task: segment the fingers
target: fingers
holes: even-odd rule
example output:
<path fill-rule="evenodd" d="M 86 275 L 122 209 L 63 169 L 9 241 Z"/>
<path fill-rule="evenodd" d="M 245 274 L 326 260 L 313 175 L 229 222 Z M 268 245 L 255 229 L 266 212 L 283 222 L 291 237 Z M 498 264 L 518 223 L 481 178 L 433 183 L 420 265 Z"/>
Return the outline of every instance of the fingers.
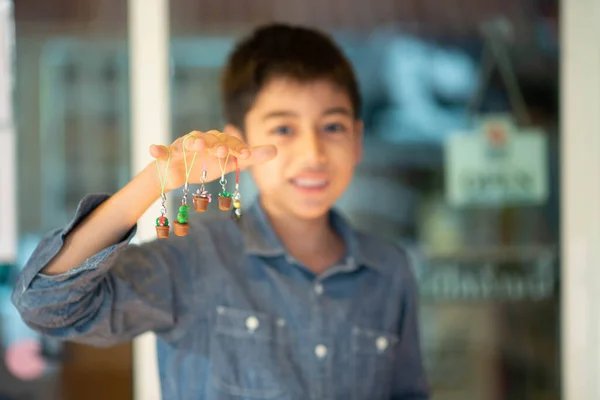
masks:
<path fill-rule="evenodd" d="M 210 154 L 220 158 L 226 157 L 229 151 L 227 144 L 220 136 L 224 136 L 221 132 L 214 130 L 205 133 L 201 138 L 205 140 L 206 146 Z"/>
<path fill-rule="evenodd" d="M 205 132 L 195 131 L 177 139 L 172 145 L 168 147 L 164 145 L 151 145 L 149 151 L 152 157 L 158 160 L 165 161 L 170 157 L 181 154 L 184 146 L 186 151 L 195 152 L 200 152 L 207 151 L 209 154 L 219 158 L 227 158 L 228 154 L 237 158 L 239 161 L 240 168 L 246 168 L 250 166 L 263 163 L 275 157 L 277 152 L 274 146 L 261 146 L 252 148 L 236 137 L 224 134 L 215 130 Z M 235 165 L 228 162 L 228 170 L 230 165 Z"/>
<path fill-rule="evenodd" d="M 222 135 L 221 140 L 225 142 L 231 154 L 241 160 L 248 159 L 251 154 L 251 150 L 249 146 L 234 136 Z"/>
<path fill-rule="evenodd" d="M 221 142 L 216 137 L 215 133 L 219 133 L 216 131 L 202 132 L 194 131 L 175 140 L 170 146 L 152 144 L 149 149 L 150 155 L 154 158 L 165 162 L 169 158 L 169 154 L 172 157 L 182 153 L 183 147 L 185 147 L 186 151 L 193 152 L 200 152 Z"/>
<path fill-rule="evenodd" d="M 152 157 L 158 160 L 165 161 L 169 158 L 169 155 L 170 151 L 168 147 L 164 145 L 151 145 L 149 150 Z"/>
<path fill-rule="evenodd" d="M 249 146 L 234 136 L 227 135 L 217 131 L 210 131 L 201 136 L 206 142 L 206 148 L 209 150 L 210 154 L 220 158 L 226 158 L 228 154 L 232 155 L 240 159 L 247 159 L 251 153 Z"/>
<path fill-rule="evenodd" d="M 247 158 L 239 160 L 239 165 L 240 169 L 245 169 L 255 165 L 259 165 L 269 161 L 276 157 L 277 153 L 276 147 L 272 145 L 265 145 L 251 148 L 250 154 Z"/>
<path fill-rule="evenodd" d="M 277 154 L 277 150 L 275 146 L 271 145 L 265 145 L 249 148 L 248 151 L 251 154 L 244 159 L 237 158 L 237 166 L 240 170 L 244 170 L 253 166 L 265 163 L 273 159 Z M 227 164 L 223 165 L 223 169 L 226 174 L 236 171 L 236 159 L 232 157 L 229 157 Z"/>

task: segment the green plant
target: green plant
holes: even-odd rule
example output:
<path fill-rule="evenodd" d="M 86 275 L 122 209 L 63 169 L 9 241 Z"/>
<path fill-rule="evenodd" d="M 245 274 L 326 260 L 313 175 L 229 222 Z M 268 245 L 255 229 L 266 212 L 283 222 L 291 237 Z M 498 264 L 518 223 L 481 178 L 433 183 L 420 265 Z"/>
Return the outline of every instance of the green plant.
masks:
<path fill-rule="evenodd" d="M 167 217 L 165 216 L 161 216 L 157 218 L 156 219 L 156 226 L 169 226 L 169 221 Z"/>
<path fill-rule="evenodd" d="M 177 221 L 181 224 L 186 224 L 188 221 L 189 216 L 188 211 L 190 207 L 189 205 L 183 205 L 179 207 L 179 211 L 177 215 Z"/>

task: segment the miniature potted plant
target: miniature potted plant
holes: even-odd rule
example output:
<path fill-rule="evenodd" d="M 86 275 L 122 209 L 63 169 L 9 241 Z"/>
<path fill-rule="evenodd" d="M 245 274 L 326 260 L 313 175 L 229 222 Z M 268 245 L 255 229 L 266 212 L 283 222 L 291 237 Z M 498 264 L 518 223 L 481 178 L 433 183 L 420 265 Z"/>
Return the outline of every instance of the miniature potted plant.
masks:
<path fill-rule="evenodd" d="M 164 215 L 161 216 L 156 218 L 156 227 L 157 237 L 160 238 L 167 238 L 169 235 L 169 230 L 170 230 L 168 218 Z"/>
<path fill-rule="evenodd" d="M 199 189 L 193 194 L 193 198 L 194 210 L 197 212 L 204 212 L 208 209 L 208 205 L 211 201 L 211 194 L 206 190 Z"/>
<path fill-rule="evenodd" d="M 218 197 L 219 209 L 225 211 L 229 210 L 231 207 L 233 195 L 233 193 L 224 190 L 218 194 Z"/>
<path fill-rule="evenodd" d="M 179 210 L 177 216 L 177 220 L 174 224 L 174 233 L 178 236 L 185 236 L 188 232 L 189 228 L 188 219 L 189 218 L 188 211 L 191 206 L 184 204 L 179 207 Z"/>

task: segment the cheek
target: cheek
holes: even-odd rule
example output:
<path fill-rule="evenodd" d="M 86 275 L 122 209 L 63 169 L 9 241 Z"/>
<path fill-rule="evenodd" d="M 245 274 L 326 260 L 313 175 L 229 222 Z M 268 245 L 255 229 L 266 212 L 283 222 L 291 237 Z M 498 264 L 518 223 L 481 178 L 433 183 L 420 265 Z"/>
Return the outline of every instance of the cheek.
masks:
<path fill-rule="evenodd" d="M 348 174 L 352 174 L 353 171 L 359 160 L 359 156 L 357 153 L 357 149 L 351 144 L 349 144 L 335 149 L 330 155 L 330 160 L 335 162 L 336 170 L 340 173 Z"/>

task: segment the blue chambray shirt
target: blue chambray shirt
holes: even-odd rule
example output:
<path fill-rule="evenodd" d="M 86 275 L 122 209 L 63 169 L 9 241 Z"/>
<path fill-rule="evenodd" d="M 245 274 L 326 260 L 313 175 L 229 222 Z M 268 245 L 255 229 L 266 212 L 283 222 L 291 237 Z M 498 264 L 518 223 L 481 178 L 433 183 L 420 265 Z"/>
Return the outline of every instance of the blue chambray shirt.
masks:
<path fill-rule="evenodd" d="M 146 331 L 156 332 L 161 386 L 164 399 L 225 400 L 257 399 L 314 400 L 342 399 L 347 400 L 428 399 L 428 386 L 421 359 L 418 331 L 416 287 L 405 252 L 388 242 L 355 232 L 336 211 L 331 211 L 331 222 L 346 243 L 347 257 L 318 276 L 289 256 L 271 227 L 257 200 L 238 222 L 223 218 L 193 223 L 187 236 L 158 240 L 140 245 L 129 244 L 135 228 L 123 240 L 88 259 L 81 265 L 61 275 L 47 276 L 39 273 L 59 251 L 67 234 L 108 196 L 88 196 L 80 203 L 73 221 L 64 229 L 54 231 L 42 240 L 18 278 L 13 295 L 13 302 L 28 325 L 44 335 L 99 346 L 107 346 L 129 340 Z"/>

